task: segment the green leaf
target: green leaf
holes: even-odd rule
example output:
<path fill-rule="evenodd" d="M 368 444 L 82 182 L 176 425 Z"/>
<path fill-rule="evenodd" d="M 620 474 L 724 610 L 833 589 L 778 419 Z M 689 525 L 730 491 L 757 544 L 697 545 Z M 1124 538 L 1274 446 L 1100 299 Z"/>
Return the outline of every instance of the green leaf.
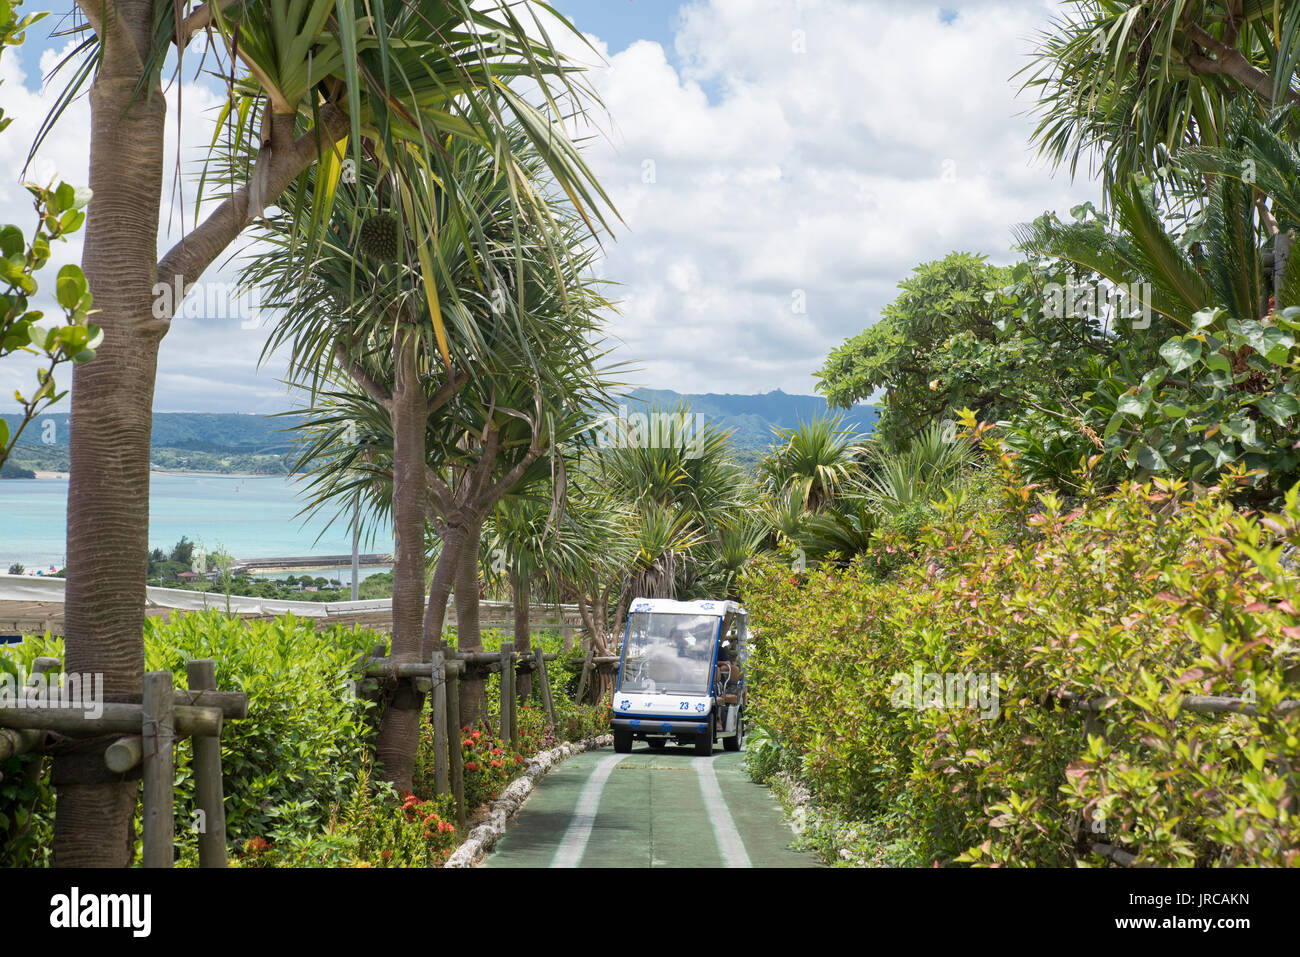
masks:
<path fill-rule="evenodd" d="M 1275 395 L 1266 395 L 1262 397 L 1255 403 L 1260 412 L 1280 426 L 1285 426 L 1290 418 L 1300 412 L 1300 404 L 1294 396 L 1283 393 Z"/>
<path fill-rule="evenodd" d="M 6 259 L 16 256 L 20 256 L 25 253 L 26 243 L 23 233 L 16 226 L 6 225 L 0 232 L 0 253 Z"/>
<path fill-rule="evenodd" d="M 1152 472 L 1168 470 L 1168 463 L 1158 450 L 1150 446 L 1144 446 L 1138 453 L 1138 463 L 1142 468 Z"/>
<path fill-rule="evenodd" d="M 1198 339 L 1191 337 L 1176 337 L 1163 344 L 1159 349 L 1159 353 L 1174 374 L 1190 367 L 1200 360 L 1202 352 L 1202 343 Z"/>
<path fill-rule="evenodd" d="M 1151 390 L 1144 386 L 1139 388 L 1132 389 L 1120 396 L 1117 405 L 1117 411 L 1141 417 L 1145 415 L 1150 407 L 1152 399 Z"/>
<path fill-rule="evenodd" d="M 75 310 L 86 290 L 87 283 L 81 269 L 77 265 L 69 264 L 61 268 L 58 274 L 57 285 L 57 298 L 61 306 L 68 310 Z"/>
<path fill-rule="evenodd" d="M 1223 310 L 1216 308 L 1206 308 L 1198 311 L 1193 314 L 1192 320 L 1192 330 L 1196 331 L 1214 324 Z"/>
<path fill-rule="evenodd" d="M 67 183 L 61 183 L 58 187 L 51 195 L 51 205 L 54 212 L 61 212 L 72 208 L 76 199 L 76 195 L 74 187 Z"/>

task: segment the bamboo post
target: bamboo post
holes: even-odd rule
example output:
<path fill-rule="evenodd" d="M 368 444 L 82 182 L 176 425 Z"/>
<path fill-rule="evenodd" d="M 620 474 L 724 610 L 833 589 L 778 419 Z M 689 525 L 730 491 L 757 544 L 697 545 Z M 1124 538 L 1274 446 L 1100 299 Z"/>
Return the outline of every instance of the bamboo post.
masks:
<path fill-rule="evenodd" d="M 105 752 L 105 762 L 107 767 L 115 773 L 122 774 L 139 764 L 143 755 L 143 747 L 141 735 L 127 735 L 118 739 L 108 746 Z"/>
<path fill-rule="evenodd" d="M 15 755 L 30 752 L 41 745 L 45 735 L 44 730 L 31 728 L 25 729 L 0 728 L 0 762 Z M 31 685 L 35 676 L 43 676 L 59 667 L 60 660 L 50 657 L 39 657 L 34 660 L 27 684 Z M 33 780 L 39 779 L 42 761 L 35 761 L 28 769 L 28 777 Z"/>
<path fill-rule="evenodd" d="M 446 669 L 443 651 L 434 651 L 432 657 L 432 690 L 431 716 L 433 721 L 434 737 L 435 793 L 441 795 L 448 794 L 449 726 L 447 704 Z"/>
<path fill-rule="evenodd" d="M 445 722 L 450 732 L 448 739 L 448 751 L 450 762 L 451 791 L 455 802 L 457 829 L 463 829 L 466 819 L 466 811 L 464 800 L 463 755 L 461 730 L 459 722 L 460 700 L 459 686 L 460 676 L 463 666 L 459 661 L 453 661 L 445 665 L 447 680 L 445 692 L 446 701 Z"/>
<path fill-rule="evenodd" d="M 519 657 L 516 652 L 512 651 L 508 669 L 511 683 L 511 696 L 508 727 L 508 740 L 512 751 L 518 753 L 520 749 L 519 718 L 520 703 L 518 695 L 518 673 L 514 664 Z"/>
<path fill-rule="evenodd" d="M 511 741 L 512 715 L 515 706 L 514 697 L 514 677 L 513 642 L 502 643 L 500 650 L 501 671 L 500 686 L 500 731 L 499 736 L 504 744 Z"/>
<path fill-rule="evenodd" d="M 534 645 L 535 666 L 542 696 L 543 705 L 546 711 L 550 725 L 554 728 L 558 725 L 546 663 L 546 658 L 540 645 Z"/>
<path fill-rule="evenodd" d="M 196 736 L 192 738 L 195 773 L 195 797 L 200 815 L 196 825 L 199 829 L 199 866 L 203 868 L 225 868 L 227 864 L 226 829 L 220 735 L 214 736 Z M 196 659 L 187 664 L 188 687 L 192 691 L 216 691 L 215 661 L 211 659 Z"/>
<path fill-rule="evenodd" d="M 145 674 L 142 708 L 143 778 L 143 865 L 148 868 L 167 868 L 173 866 L 174 848 L 174 795 L 173 791 L 174 757 L 173 750 L 174 742 L 172 688 L 172 674 L 168 671 L 156 671 Z"/>

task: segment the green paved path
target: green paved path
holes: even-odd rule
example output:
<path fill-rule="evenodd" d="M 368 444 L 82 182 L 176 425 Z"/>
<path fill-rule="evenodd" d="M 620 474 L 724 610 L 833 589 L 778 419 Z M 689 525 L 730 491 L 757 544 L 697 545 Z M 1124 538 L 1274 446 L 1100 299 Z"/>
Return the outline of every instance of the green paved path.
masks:
<path fill-rule="evenodd" d="M 752 783 L 742 767 L 743 754 L 719 751 L 710 758 L 697 758 L 690 748 L 671 747 L 657 754 L 638 741 L 632 754 L 616 755 L 610 747 L 574 756 L 544 777 L 482 866 L 491 867 L 819 867 L 814 855 L 789 849 L 793 834 L 779 806 L 766 787 Z"/>

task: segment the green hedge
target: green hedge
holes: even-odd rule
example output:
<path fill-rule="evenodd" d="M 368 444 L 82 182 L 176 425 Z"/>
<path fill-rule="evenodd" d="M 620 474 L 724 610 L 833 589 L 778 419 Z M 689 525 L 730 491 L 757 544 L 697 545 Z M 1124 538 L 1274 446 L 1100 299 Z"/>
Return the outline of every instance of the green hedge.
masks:
<path fill-rule="evenodd" d="M 354 693 L 358 660 L 385 639 L 359 628 L 317 628 L 313 621 L 288 615 L 271 621 L 249 622 L 214 611 L 177 615 L 173 621 L 147 619 L 144 638 L 146 670 L 172 670 L 178 687 L 186 687 L 186 662 L 200 657 L 216 660 L 218 687 L 249 694 L 249 717 L 224 724 L 222 746 L 228 840 L 233 864 L 248 866 L 437 866 L 455 846 L 450 799 L 432 797 L 433 759 L 431 726 L 426 724 L 417 760 L 415 795 L 401 794 L 374 777 L 371 755 L 374 737 L 373 704 Z M 55 800 L 46 775 L 29 780 L 27 772 L 40 756 L 21 755 L 0 764 L 0 866 L 48 865 Z M 607 731 L 607 710 L 573 705 L 558 687 L 554 688 L 559 728 L 549 728 L 538 703 L 521 709 L 521 761 L 508 749 L 492 754 L 499 741 L 476 743 L 479 767 L 465 775 L 470 802 L 490 800 L 518 771 L 526 757 L 558 743 Z M 175 785 L 177 841 L 182 865 L 197 863 L 197 835 L 193 828 L 192 744 L 187 738 L 177 745 Z M 29 672 L 36 656 L 64 657 L 62 639 L 36 636 L 0 649 L 0 670 Z M 487 683 L 492 727 L 496 727 L 499 677 Z M 536 638 L 548 650 L 560 650 L 560 637 L 547 633 Z M 504 638 L 498 632 L 488 632 L 484 643 L 493 648 Z"/>
<path fill-rule="evenodd" d="M 1300 865 L 1300 819 L 1286 765 L 1300 767 L 1300 711 L 1278 712 L 1279 700 L 1300 697 L 1294 678 L 1300 639 L 1300 583 L 1283 547 L 1300 545 L 1300 508 L 1293 490 L 1282 513 L 1250 516 L 1235 512 L 1220 489 L 1194 497 L 1179 483 L 1130 486 L 1075 510 L 1008 479 L 1005 510 L 959 520 L 942 517 L 925 537 L 920 558 L 883 584 L 862 566 L 802 574 L 768 564 L 749 573 L 743 591 L 756 631 L 750 674 L 753 716 L 780 746 L 756 751 L 760 774 L 792 768 L 833 813 L 864 822 L 885 842 L 904 847 L 897 860 L 1038 865 L 1104 863 L 1089 845 L 1105 841 L 1153 865 Z M 1260 716 L 1178 713 L 1177 702 L 1184 693 L 1255 697 Z M 1099 735 L 1086 735 L 1083 713 L 1056 708 L 1057 691 L 1115 699 L 1099 717 Z M 922 708 L 912 707 L 914 676 L 919 668 Z"/>

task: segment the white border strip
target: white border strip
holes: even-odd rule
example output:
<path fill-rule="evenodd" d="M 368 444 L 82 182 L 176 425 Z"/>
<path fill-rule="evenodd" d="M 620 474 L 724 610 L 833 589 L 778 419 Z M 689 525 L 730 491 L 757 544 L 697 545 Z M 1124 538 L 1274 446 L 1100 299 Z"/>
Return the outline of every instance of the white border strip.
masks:
<path fill-rule="evenodd" d="M 697 757 L 693 763 L 697 772 L 703 798 L 723 861 L 723 866 L 731 868 L 752 868 L 737 828 L 725 802 L 711 759 Z"/>
<path fill-rule="evenodd" d="M 595 820 L 602 792 L 607 780 L 614 769 L 627 755 L 617 754 L 605 757 L 599 761 L 583 788 L 575 807 L 573 816 L 551 863 L 551 868 L 576 868 L 585 852 Z"/>
<path fill-rule="evenodd" d="M 611 745 L 613 735 L 606 734 L 574 743 L 565 743 L 535 756 L 527 764 L 523 776 L 514 780 L 490 807 L 487 820 L 474 829 L 443 866 L 447 868 L 474 867 L 489 852 L 504 832 L 509 819 L 525 801 L 541 778 L 556 765 L 571 755 Z"/>

